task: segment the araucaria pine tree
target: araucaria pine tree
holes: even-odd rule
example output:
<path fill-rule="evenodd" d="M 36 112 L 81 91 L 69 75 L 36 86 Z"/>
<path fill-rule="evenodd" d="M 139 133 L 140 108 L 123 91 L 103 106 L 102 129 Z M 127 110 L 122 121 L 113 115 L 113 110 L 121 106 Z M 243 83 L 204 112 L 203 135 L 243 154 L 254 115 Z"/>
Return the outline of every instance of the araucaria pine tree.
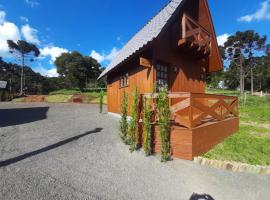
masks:
<path fill-rule="evenodd" d="M 144 98 L 144 126 L 143 130 L 144 134 L 143 148 L 146 156 L 147 156 L 151 155 L 152 151 L 151 144 L 152 140 L 151 135 L 151 116 L 152 114 L 151 107 L 148 103 L 147 105 L 147 100 L 148 99 Z"/>
<path fill-rule="evenodd" d="M 128 123 L 127 119 L 128 105 L 128 96 L 126 92 L 124 91 L 122 95 L 121 106 L 121 112 L 120 129 L 120 136 L 125 143 L 127 144 L 128 142 L 127 135 L 128 137 Z"/>
<path fill-rule="evenodd" d="M 138 103 L 139 93 L 138 88 L 139 87 L 135 86 L 133 94 L 132 104 L 131 111 L 131 118 L 132 116 L 130 123 L 129 137 L 130 151 L 132 152 L 136 150 L 138 143 Z"/>
<path fill-rule="evenodd" d="M 168 93 L 166 88 L 162 88 L 158 94 L 157 100 L 156 101 L 157 107 L 158 121 L 159 129 L 161 144 L 161 161 L 164 162 L 170 160 L 170 141 L 169 137 L 170 131 L 170 118 L 171 112 L 170 114 L 169 104 Z"/>

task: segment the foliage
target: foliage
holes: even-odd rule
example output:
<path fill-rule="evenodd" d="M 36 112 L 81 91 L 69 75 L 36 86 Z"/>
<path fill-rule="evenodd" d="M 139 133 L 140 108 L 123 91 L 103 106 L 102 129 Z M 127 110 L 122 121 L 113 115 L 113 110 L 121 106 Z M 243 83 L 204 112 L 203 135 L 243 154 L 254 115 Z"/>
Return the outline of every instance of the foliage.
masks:
<path fill-rule="evenodd" d="M 170 117 L 171 113 L 170 112 L 168 95 L 167 88 L 161 88 L 157 98 L 156 103 L 158 119 L 159 130 L 160 134 L 161 146 L 161 161 L 164 162 L 170 160 L 170 140 L 169 136 L 170 128 Z"/>
<path fill-rule="evenodd" d="M 103 100 L 105 95 L 104 91 L 101 91 L 99 95 L 99 112 L 102 113 L 103 111 L 103 106 L 104 100 Z"/>
<path fill-rule="evenodd" d="M 0 80 L 7 81 L 8 83 L 7 87 L 5 88 L 10 89 L 11 87 L 11 93 L 16 93 L 20 91 L 21 68 L 19 65 L 5 62 L 0 58 Z M 29 67 L 25 66 L 24 68 L 24 72 L 25 92 L 28 94 L 40 94 L 44 92 L 44 87 L 45 87 L 44 83 L 47 79 L 41 75 L 40 74 L 35 72 Z"/>
<path fill-rule="evenodd" d="M 128 142 L 128 137 L 127 139 L 128 133 L 128 121 L 127 117 L 128 107 L 128 94 L 124 91 L 122 95 L 121 104 L 121 112 L 120 129 L 120 136 L 125 143 L 127 144 Z"/>
<path fill-rule="evenodd" d="M 23 95 L 24 93 L 25 84 L 24 83 L 24 69 L 25 63 L 29 60 L 30 62 L 34 61 L 33 57 L 38 57 L 40 53 L 39 49 L 34 45 L 22 40 L 17 40 L 19 41 L 15 42 L 11 40 L 7 40 L 7 43 L 10 50 L 10 53 L 17 59 L 22 63 L 19 64 L 21 64 L 20 91 L 20 95 Z"/>
<path fill-rule="evenodd" d="M 71 53 L 64 53 L 56 59 L 55 64 L 57 67 L 57 71 L 60 75 L 61 77 L 65 77 L 69 82 L 71 86 L 76 87 L 78 87 L 82 92 L 85 87 L 86 87 L 88 80 L 97 78 L 101 72 L 101 68 L 99 63 L 94 59 L 91 57 L 87 57 L 82 55 L 78 52 L 75 51 Z"/>
<path fill-rule="evenodd" d="M 147 100 L 148 99 L 144 98 L 144 131 L 143 129 L 144 135 L 143 148 L 145 152 L 146 156 L 147 156 L 151 155 L 152 151 L 152 146 L 151 127 L 151 115 L 152 117 L 151 105 L 149 105 L 147 104 Z"/>
<path fill-rule="evenodd" d="M 261 36 L 253 30 L 248 30 L 243 32 L 239 31 L 229 37 L 227 41 L 225 42 L 224 47 L 226 58 L 230 63 L 230 64 L 236 71 L 232 74 L 235 80 L 238 80 L 238 84 L 240 85 L 240 91 L 242 94 L 244 93 L 246 76 L 250 78 L 251 89 L 251 93 L 253 93 L 253 82 L 254 78 L 253 73 L 255 63 L 254 62 L 254 55 L 264 52 L 266 48 L 266 42 L 267 36 Z"/>
<path fill-rule="evenodd" d="M 129 136 L 128 138 L 130 146 L 130 151 L 132 152 L 136 150 L 138 143 L 138 103 L 139 93 L 138 88 L 139 87 L 135 86 L 133 94 L 132 104 L 131 111 L 131 118 L 129 130 Z"/>

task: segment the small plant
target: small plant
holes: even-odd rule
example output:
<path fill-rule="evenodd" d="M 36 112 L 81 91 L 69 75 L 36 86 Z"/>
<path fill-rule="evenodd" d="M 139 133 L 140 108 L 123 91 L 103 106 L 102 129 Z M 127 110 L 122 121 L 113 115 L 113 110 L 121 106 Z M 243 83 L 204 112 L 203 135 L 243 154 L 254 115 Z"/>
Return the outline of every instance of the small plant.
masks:
<path fill-rule="evenodd" d="M 124 91 L 122 95 L 121 106 L 121 112 L 120 129 L 120 136 L 125 143 L 127 144 L 128 142 L 127 135 L 128 137 L 128 123 L 127 119 L 128 105 L 128 96 L 126 92 Z"/>
<path fill-rule="evenodd" d="M 147 105 L 147 100 L 148 99 L 144 98 L 144 131 L 143 129 L 144 135 L 143 148 L 145 152 L 146 157 L 147 156 L 151 155 L 152 151 L 151 144 L 152 139 L 151 136 L 151 116 L 152 114 L 151 107 L 148 103 Z"/>
<path fill-rule="evenodd" d="M 169 102 L 167 88 L 160 88 L 156 102 L 158 119 L 159 130 L 160 134 L 161 146 L 161 161 L 164 162 L 170 160 L 170 144 L 169 140 L 170 116 L 171 115 L 169 107 Z"/>
<path fill-rule="evenodd" d="M 102 90 L 99 94 L 99 112 L 102 113 L 103 112 L 103 108 L 104 96 L 104 91 Z"/>
<path fill-rule="evenodd" d="M 139 93 L 138 88 L 136 85 L 133 94 L 132 104 L 131 111 L 131 120 L 130 124 L 129 137 L 130 151 L 132 152 L 136 150 L 138 143 L 138 103 Z"/>

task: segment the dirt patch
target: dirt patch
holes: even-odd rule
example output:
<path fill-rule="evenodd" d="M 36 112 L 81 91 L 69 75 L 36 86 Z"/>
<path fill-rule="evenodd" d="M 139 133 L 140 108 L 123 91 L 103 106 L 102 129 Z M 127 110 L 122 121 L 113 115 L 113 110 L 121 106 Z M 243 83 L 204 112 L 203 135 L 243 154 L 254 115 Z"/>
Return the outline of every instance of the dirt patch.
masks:
<path fill-rule="evenodd" d="M 71 99 L 71 102 L 76 103 L 84 103 L 86 100 L 86 96 L 81 94 L 76 94 L 78 95 L 74 95 Z"/>
<path fill-rule="evenodd" d="M 45 102 L 45 97 L 47 96 L 43 95 L 33 95 L 25 97 L 24 101 L 27 102 Z"/>
<path fill-rule="evenodd" d="M 251 132 L 250 134 L 255 136 L 264 137 L 270 137 L 270 133 L 264 132 Z"/>
<path fill-rule="evenodd" d="M 260 127 L 268 129 L 270 129 L 270 124 L 263 123 L 249 122 L 241 122 L 242 125 L 254 126 L 255 127 Z"/>

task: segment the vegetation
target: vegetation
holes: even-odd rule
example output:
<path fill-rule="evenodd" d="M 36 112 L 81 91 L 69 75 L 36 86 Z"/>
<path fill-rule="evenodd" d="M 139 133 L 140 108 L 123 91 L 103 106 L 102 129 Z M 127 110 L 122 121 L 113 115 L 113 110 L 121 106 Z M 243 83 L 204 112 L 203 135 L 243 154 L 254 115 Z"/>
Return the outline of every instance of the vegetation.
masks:
<path fill-rule="evenodd" d="M 170 116 L 169 101 L 167 91 L 167 89 L 163 88 L 161 88 L 157 98 L 156 101 L 157 112 L 159 129 L 161 145 L 161 161 L 164 162 L 170 160 L 170 145 L 169 136 Z"/>
<path fill-rule="evenodd" d="M 45 101 L 49 103 L 65 103 L 69 102 L 70 98 L 71 100 L 72 95 L 63 95 L 59 94 L 57 95 L 50 95 L 45 98 Z"/>
<path fill-rule="evenodd" d="M 250 30 L 245 31 L 241 32 L 240 31 L 229 37 L 227 42 L 220 49 L 221 54 L 226 64 L 225 69 L 227 70 L 223 71 L 209 74 L 206 79 L 209 86 L 213 88 L 227 88 L 233 90 L 240 89 L 240 93 L 243 94 L 245 90 L 250 90 L 251 95 L 256 91 L 270 91 L 270 45 L 266 45 L 266 36 L 260 36 L 257 32 Z"/>
<path fill-rule="evenodd" d="M 22 40 L 17 40 L 19 41 L 15 42 L 11 40 L 7 40 L 7 43 L 10 50 L 10 53 L 17 59 L 21 62 L 21 70 L 20 89 L 20 95 L 23 95 L 24 91 L 24 68 L 25 64 L 28 60 L 32 62 L 34 57 L 38 57 L 40 53 L 39 49 L 34 45 Z"/>
<path fill-rule="evenodd" d="M 147 156 L 151 155 L 152 153 L 152 145 L 151 128 L 151 117 L 152 115 L 151 106 L 147 104 L 147 100 L 148 99 L 144 98 L 144 129 L 143 131 L 144 135 L 143 148 L 146 155 Z"/>
<path fill-rule="evenodd" d="M 136 150 L 139 141 L 138 140 L 138 107 L 139 93 L 138 88 L 136 85 L 133 94 L 132 104 L 131 111 L 131 119 L 129 129 L 129 136 L 128 138 L 130 146 L 130 151 L 132 152 Z"/>
<path fill-rule="evenodd" d="M 126 92 L 124 91 L 122 95 L 121 104 L 121 112 L 120 129 L 120 136 L 125 143 L 127 144 L 128 142 L 128 137 L 127 139 L 128 133 L 128 121 L 127 117 L 128 107 L 128 96 Z"/>
<path fill-rule="evenodd" d="M 213 149 L 206 153 L 204 156 L 205 157 L 213 159 L 225 160 L 229 160 L 247 163 L 257 165 L 270 165 L 270 110 L 270 97 L 263 97 L 247 95 L 246 103 L 245 106 L 240 97 L 239 109 L 240 113 L 240 128 L 238 132 L 228 138 L 222 143 L 218 145 Z M 239 95 L 239 92 L 226 90 L 210 90 L 209 92 L 217 94 L 222 94 Z"/>
<path fill-rule="evenodd" d="M 65 77 L 69 82 L 72 87 L 77 87 L 82 91 L 86 88 L 87 82 L 87 80 L 94 79 L 98 77 L 102 70 L 100 65 L 96 60 L 91 57 L 84 56 L 82 55 L 78 52 L 75 51 L 71 53 L 64 53 L 56 59 L 55 64 L 57 67 L 57 71 L 60 75 L 61 77 Z"/>
<path fill-rule="evenodd" d="M 103 111 L 103 105 L 104 102 L 103 98 L 104 100 L 104 95 L 105 95 L 104 91 L 101 91 L 99 95 L 99 110 L 101 114 Z"/>

